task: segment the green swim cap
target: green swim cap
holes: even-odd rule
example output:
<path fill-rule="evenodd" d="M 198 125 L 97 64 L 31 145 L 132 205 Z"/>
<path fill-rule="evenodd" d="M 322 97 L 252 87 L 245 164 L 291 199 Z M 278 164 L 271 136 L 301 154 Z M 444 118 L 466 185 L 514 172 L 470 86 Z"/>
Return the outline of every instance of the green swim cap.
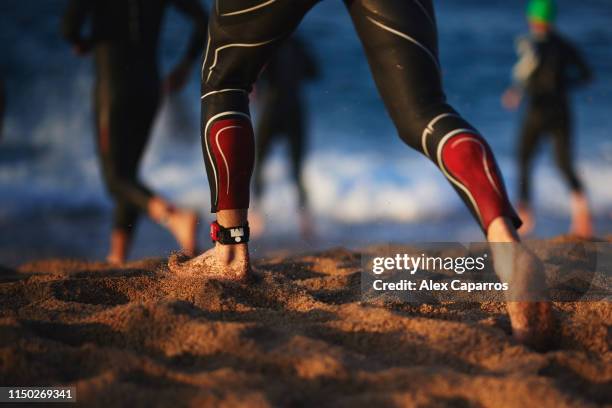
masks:
<path fill-rule="evenodd" d="M 556 17 L 556 9 L 554 0 L 530 0 L 527 7 L 527 17 L 531 20 L 533 20 L 544 23 L 553 23 Z"/>

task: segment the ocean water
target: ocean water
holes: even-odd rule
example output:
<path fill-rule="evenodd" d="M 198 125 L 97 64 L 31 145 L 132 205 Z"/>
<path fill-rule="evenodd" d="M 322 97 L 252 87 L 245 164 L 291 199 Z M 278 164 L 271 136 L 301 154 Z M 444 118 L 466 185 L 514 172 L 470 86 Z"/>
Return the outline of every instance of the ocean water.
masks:
<path fill-rule="evenodd" d="M 358 40 L 341 0 L 323 0 L 305 19 L 299 30 L 316 55 L 323 77 L 306 88 L 310 136 L 304 176 L 317 228 L 325 244 L 365 243 L 384 240 L 479 240 L 483 237 L 452 189 L 433 164 L 401 143 L 375 89 Z M 0 72 L 6 83 L 7 101 L 4 135 L 0 148 L 0 246 L 9 242 L 7 228 L 26 230 L 32 219 L 45 220 L 44 214 L 99 213 L 101 222 L 107 222 L 112 206 L 102 183 L 94 148 L 91 103 L 93 72 L 91 59 L 76 59 L 59 35 L 59 23 L 66 1 L 50 0 L 31 2 L 4 0 L 0 3 L 0 45 L 3 51 Z M 505 112 L 498 101 L 509 80 L 514 58 L 513 39 L 527 29 L 523 16 L 524 1 L 442 0 L 436 2 L 444 82 L 449 101 L 481 131 L 492 145 L 512 197 L 516 189 L 515 146 L 520 114 Z M 612 139 L 610 135 L 612 98 L 612 4 L 607 0 L 559 1 L 559 28 L 576 43 L 594 69 L 597 82 L 574 93 L 577 167 L 585 182 L 601 234 L 610 233 L 612 206 Z M 199 82 L 197 66 L 185 91 L 163 102 L 142 167 L 142 176 L 151 187 L 179 203 L 199 209 L 208 219 L 209 197 L 199 143 Z M 297 227 L 295 190 L 290 180 L 284 145 L 278 145 L 264 170 L 268 184 L 261 208 L 270 221 L 265 238 L 273 243 L 285 236 L 296 236 Z M 535 235 L 544 236 L 565 232 L 568 225 L 567 190 L 554 165 L 549 146 L 544 145 L 535 167 L 534 197 L 540 221 Z M 190 28 L 179 14 L 172 10 L 168 13 L 161 43 L 161 67 L 166 73 L 182 54 Z M 70 219 L 50 230 L 71 237 Z M 22 235 L 19 248 L 28 249 L 29 238 Z M 154 247 L 140 252 L 146 255 L 156 251 Z"/>

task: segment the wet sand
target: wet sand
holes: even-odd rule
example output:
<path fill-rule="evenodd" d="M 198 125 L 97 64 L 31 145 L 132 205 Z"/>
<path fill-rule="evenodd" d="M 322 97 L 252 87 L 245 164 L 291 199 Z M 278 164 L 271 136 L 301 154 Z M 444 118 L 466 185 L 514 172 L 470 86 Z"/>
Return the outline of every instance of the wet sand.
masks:
<path fill-rule="evenodd" d="M 561 322 L 557 349 L 539 354 L 515 342 L 509 335 L 509 323 L 501 303 L 453 303 L 413 305 L 393 302 L 361 303 L 359 253 L 342 249 L 332 249 L 306 255 L 269 257 L 255 261 L 258 282 L 248 285 L 193 278 L 175 278 L 168 272 L 165 259 L 141 260 L 117 269 L 103 263 L 65 260 L 33 261 L 16 269 L 0 268 L 0 385 L 75 385 L 79 402 L 94 406 L 246 406 L 253 407 L 282 406 L 450 406 L 527 407 L 612 406 L 612 302 L 555 303 L 555 310 Z"/>

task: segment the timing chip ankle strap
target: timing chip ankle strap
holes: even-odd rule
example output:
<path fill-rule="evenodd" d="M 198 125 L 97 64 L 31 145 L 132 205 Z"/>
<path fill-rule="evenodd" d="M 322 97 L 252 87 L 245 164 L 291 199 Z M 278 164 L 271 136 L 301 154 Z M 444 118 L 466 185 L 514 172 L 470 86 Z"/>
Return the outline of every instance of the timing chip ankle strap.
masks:
<path fill-rule="evenodd" d="M 226 228 L 222 226 L 216 221 L 211 223 L 210 236 L 213 242 L 218 242 L 224 245 L 246 243 L 249 241 L 250 233 L 249 225 L 237 226 Z"/>

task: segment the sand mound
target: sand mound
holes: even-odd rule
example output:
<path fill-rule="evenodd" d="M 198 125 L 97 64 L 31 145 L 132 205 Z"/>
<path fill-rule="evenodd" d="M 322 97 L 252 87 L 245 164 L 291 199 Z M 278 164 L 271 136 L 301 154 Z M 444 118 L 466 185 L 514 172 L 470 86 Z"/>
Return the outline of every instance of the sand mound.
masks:
<path fill-rule="evenodd" d="M 0 383 L 4 385 L 77 385 L 79 401 L 95 406 L 123 405 L 152 406 L 492 406 L 594 406 L 612 403 L 612 360 L 610 352 L 612 306 L 606 302 L 555 304 L 562 326 L 558 349 L 541 355 L 516 343 L 508 336 L 509 324 L 501 304 L 458 303 L 412 305 L 396 302 L 362 303 L 360 292 L 360 255 L 340 248 L 306 256 L 273 258 L 255 262 L 258 279 L 250 284 L 175 277 L 168 272 L 165 260 L 148 260 L 131 263 L 119 269 L 104 264 L 54 260 L 26 264 L 17 271 L 0 268 Z"/>

